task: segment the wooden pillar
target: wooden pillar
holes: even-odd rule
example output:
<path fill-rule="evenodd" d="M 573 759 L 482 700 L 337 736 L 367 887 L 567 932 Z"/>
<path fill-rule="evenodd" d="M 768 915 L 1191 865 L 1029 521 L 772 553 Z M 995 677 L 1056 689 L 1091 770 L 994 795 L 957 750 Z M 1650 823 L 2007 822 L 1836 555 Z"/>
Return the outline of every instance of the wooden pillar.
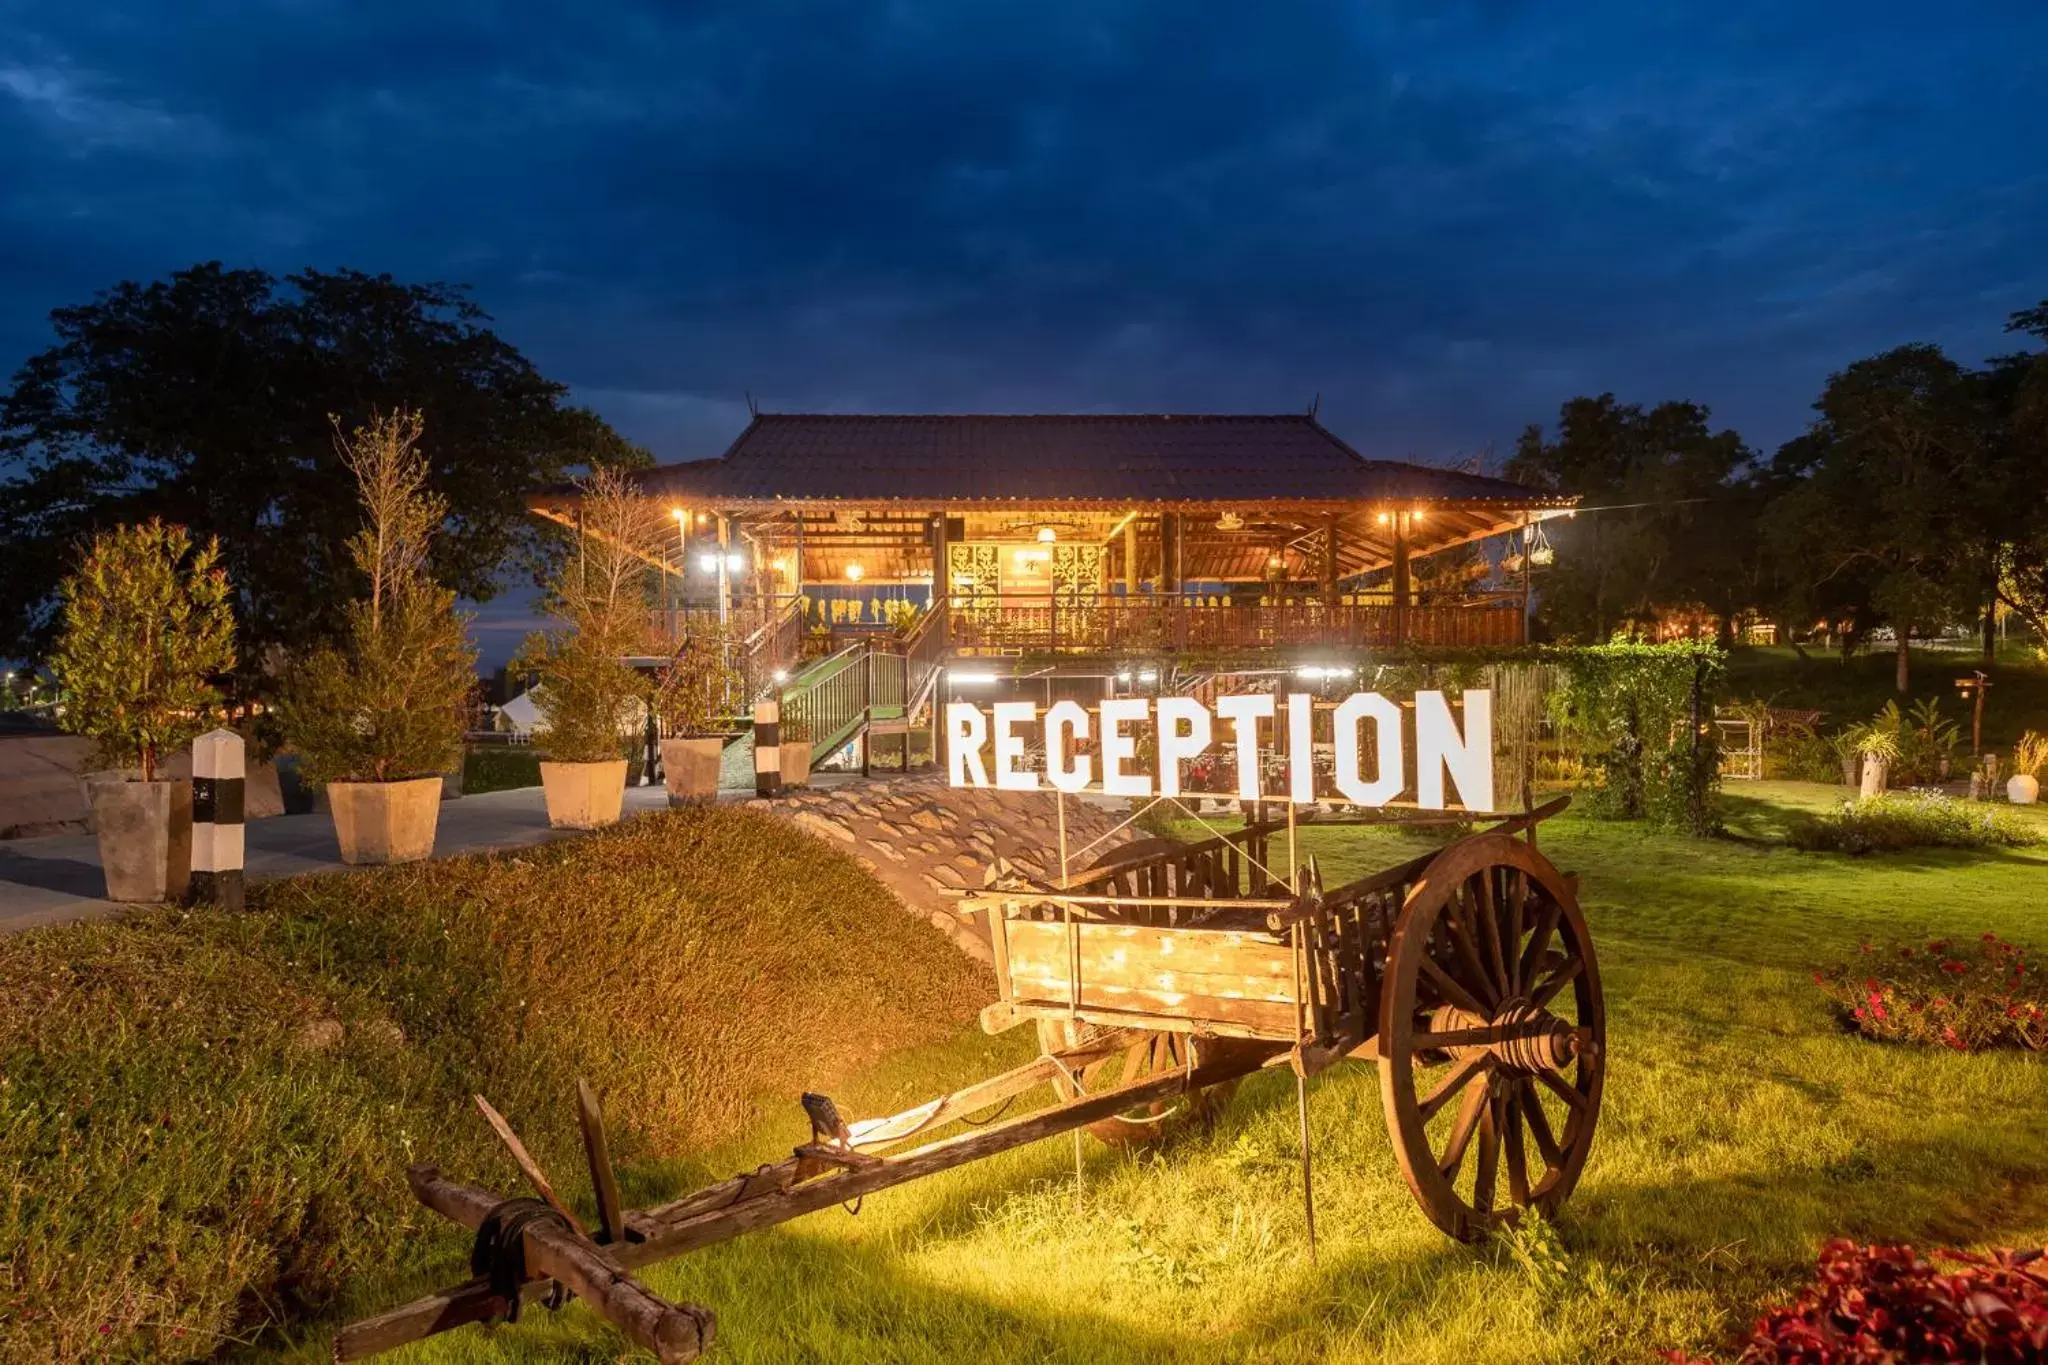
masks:
<path fill-rule="evenodd" d="M 1124 581 L 1126 598 L 1133 598 L 1137 595 L 1140 581 L 1138 551 L 1137 518 L 1134 514 L 1125 523 L 1123 531 Z"/>
<path fill-rule="evenodd" d="M 805 550 L 803 513 L 799 510 L 795 515 L 796 520 L 793 567 L 791 582 L 793 595 L 799 599 L 803 598 L 805 587 Z"/>
<path fill-rule="evenodd" d="M 1408 538 L 1409 512 L 1397 511 L 1393 518 L 1392 596 L 1395 641 L 1398 645 L 1407 643 L 1407 627 L 1411 588 Z"/>
<path fill-rule="evenodd" d="M 1177 593 L 1181 587 L 1181 556 L 1182 522 L 1178 513 L 1162 513 L 1160 519 L 1161 569 L 1158 582 L 1161 593 Z"/>
<path fill-rule="evenodd" d="M 729 556 L 730 552 L 730 526 L 728 517 L 720 513 L 717 518 L 717 548 L 716 583 L 718 594 L 718 613 L 720 625 L 725 626 L 729 620 L 730 592 Z"/>
<path fill-rule="evenodd" d="M 1530 518 L 1525 514 L 1523 518 L 1520 595 L 1520 634 L 1517 642 L 1526 645 L 1531 639 L 1532 581 L 1531 555 L 1533 538 Z"/>
<path fill-rule="evenodd" d="M 949 544 L 947 536 L 947 517 L 944 507 L 930 513 L 930 543 L 933 561 L 932 588 L 929 609 L 937 609 L 948 604 L 950 596 Z"/>
<path fill-rule="evenodd" d="M 1338 515 L 1331 513 L 1324 517 L 1324 538 L 1321 579 L 1322 601 L 1327 608 L 1337 606 L 1339 573 Z"/>

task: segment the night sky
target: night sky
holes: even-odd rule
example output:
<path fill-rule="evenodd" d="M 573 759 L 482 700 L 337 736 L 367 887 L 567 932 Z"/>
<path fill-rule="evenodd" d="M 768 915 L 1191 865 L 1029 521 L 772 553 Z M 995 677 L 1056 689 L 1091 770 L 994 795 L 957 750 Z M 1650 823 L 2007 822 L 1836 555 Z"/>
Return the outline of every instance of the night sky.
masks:
<path fill-rule="evenodd" d="M 776 410 L 1300 410 L 1319 392 L 1325 421 L 1370 455 L 1446 460 L 1513 437 L 1577 392 L 1699 399 L 1762 447 L 1795 433 L 1828 370 L 1903 340 L 1935 340 L 1969 361 L 2005 348 L 2003 316 L 2048 294 L 2048 5 L 1811 3 L 1120 3 L 575 4 L 0 0 L 0 370 L 45 344 L 44 313 L 123 277 L 151 277 L 208 257 L 275 269 L 346 266 L 467 282 L 513 342 L 664 461 L 717 453 L 745 422 L 745 393 Z"/>

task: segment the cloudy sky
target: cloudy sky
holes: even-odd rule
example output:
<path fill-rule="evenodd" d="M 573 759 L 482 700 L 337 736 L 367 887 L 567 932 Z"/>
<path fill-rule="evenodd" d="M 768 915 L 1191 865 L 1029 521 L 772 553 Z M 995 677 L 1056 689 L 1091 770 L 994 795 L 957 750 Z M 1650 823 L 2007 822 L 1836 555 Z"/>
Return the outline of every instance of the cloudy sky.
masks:
<path fill-rule="evenodd" d="M 1325 421 L 1370 454 L 1443 460 L 1512 438 L 1577 392 L 1697 399 L 1766 447 L 1795 432 L 1827 371 L 1891 343 L 1933 339 L 1971 360 L 2001 349 L 2005 313 L 2048 296 L 2048 7 L 2035 0 L 1963 3 L 1434 0 L 1123 3 L 1119 0 L 523 4 L 460 0 L 0 0 L 0 371 L 44 344 L 48 308 L 207 258 L 283 269 L 346 266 L 469 283 L 512 341 L 664 460 L 716 454 L 744 422 L 746 393 L 773 410 L 1297 410 L 1320 392 Z"/>

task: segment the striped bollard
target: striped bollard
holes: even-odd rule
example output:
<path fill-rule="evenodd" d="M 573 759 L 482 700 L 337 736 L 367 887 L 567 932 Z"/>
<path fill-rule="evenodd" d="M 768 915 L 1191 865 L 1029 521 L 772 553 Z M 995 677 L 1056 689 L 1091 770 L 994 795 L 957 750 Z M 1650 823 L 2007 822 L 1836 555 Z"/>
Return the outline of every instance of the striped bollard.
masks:
<path fill-rule="evenodd" d="M 754 762 L 757 796 L 763 798 L 778 796 L 782 786 L 779 735 L 780 700 L 772 697 L 756 701 L 753 711 Z"/>
<path fill-rule="evenodd" d="M 244 907 L 244 825 L 245 747 L 243 738 L 232 730 L 216 729 L 195 739 L 193 747 L 193 832 L 190 899 L 195 904 L 210 904 L 232 911 Z"/>

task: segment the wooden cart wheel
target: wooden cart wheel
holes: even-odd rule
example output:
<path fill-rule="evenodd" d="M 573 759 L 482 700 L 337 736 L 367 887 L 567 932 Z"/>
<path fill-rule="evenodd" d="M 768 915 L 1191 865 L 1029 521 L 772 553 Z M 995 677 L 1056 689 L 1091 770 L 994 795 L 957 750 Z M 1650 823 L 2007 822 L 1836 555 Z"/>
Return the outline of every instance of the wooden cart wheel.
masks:
<path fill-rule="evenodd" d="M 1504 835 L 1486 834 L 1462 840 L 1439 854 L 1409 893 L 1389 944 L 1379 1027 L 1382 1091 L 1389 1129 L 1407 1182 L 1427 1216 L 1447 1234 L 1475 1241 L 1531 1205 L 1549 1215 L 1567 1198 L 1581 1174 L 1598 1118 L 1604 1074 L 1604 1009 L 1593 946 L 1572 887 L 1531 845 Z"/>
<path fill-rule="evenodd" d="M 1207 1127 L 1221 1114 L 1234 1097 L 1239 1081 L 1230 1080 L 1138 1107 L 1087 1125 L 1089 1133 L 1108 1146 L 1125 1147 L 1155 1144 Z M 1187 1070 L 1191 1040 L 1184 1034 L 1163 1031 L 1149 1035 L 1118 1057 L 1114 1056 L 1087 1067 L 1082 1073 L 1083 1087 L 1090 1093 L 1137 1082 L 1160 1073 Z M 1208 1055 L 1200 1042 L 1192 1045 L 1203 1058 Z"/>

